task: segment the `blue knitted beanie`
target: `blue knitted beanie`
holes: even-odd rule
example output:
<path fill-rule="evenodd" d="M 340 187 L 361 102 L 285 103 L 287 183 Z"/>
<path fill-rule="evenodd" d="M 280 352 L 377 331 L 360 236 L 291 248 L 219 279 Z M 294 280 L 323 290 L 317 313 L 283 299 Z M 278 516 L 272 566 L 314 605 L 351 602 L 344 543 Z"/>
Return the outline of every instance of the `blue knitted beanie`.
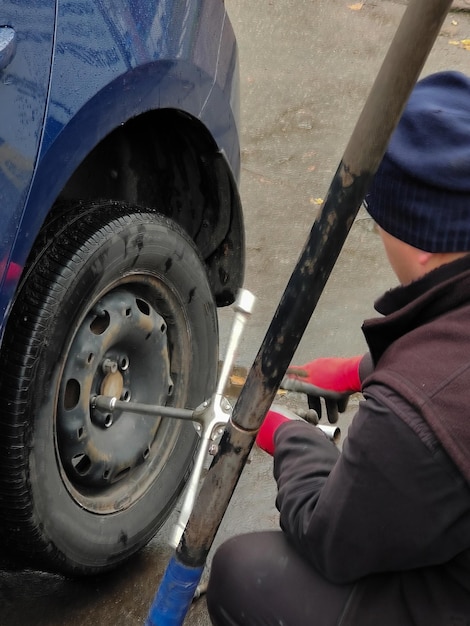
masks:
<path fill-rule="evenodd" d="M 429 252 L 470 252 L 470 79 L 459 72 L 447 71 L 430 75 L 417 83 L 411 95 L 396 129 L 392 135 L 385 155 L 373 179 L 365 200 L 368 212 L 384 231 L 419 249 Z"/>

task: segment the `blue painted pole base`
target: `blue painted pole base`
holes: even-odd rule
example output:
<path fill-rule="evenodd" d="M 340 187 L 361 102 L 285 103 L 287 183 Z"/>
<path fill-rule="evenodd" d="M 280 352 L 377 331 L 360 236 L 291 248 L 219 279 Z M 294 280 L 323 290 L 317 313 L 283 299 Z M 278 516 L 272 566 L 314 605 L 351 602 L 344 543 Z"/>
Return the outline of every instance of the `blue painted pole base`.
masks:
<path fill-rule="evenodd" d="M 204 566 L 196 568 L 188 567 L 177 561 L 176 556 L 173 556 L 168 565 L 156 595 L 150 609 L 145 626 L 181 626 L 184 620 L 203 572 Z"/>

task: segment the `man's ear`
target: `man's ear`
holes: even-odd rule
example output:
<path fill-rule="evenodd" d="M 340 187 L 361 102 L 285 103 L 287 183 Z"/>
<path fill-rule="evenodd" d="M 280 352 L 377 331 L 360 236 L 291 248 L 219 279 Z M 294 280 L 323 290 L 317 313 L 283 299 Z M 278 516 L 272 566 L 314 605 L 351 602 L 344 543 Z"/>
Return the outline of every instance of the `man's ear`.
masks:
<path fill-rule="evenodd" d="M 417 258 L 419 265 L 426 267 L 434 256 L 434 254 L 430 252 L 419 250 Z"/>
<path fill-rule="evenodd" d="M 443 253 L 436 252 L 434 253 L 417 250 L 417 254 L 416 259 L 418 263 L 423 269 L 425 273 L 440 266 L 453 261 L 468 254 L 467 252 Z"/>

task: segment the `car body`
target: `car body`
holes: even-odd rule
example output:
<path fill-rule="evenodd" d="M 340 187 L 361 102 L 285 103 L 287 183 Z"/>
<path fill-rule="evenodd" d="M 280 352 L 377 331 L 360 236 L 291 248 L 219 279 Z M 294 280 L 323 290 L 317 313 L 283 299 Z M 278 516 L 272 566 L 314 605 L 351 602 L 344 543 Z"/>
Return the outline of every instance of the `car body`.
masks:
<path fill-rule="evenodd" d="M 119 142 L 132 143 L 125 125 L 132 120 L 133 130 L 144 136 L 150 132 L 158 133 L 158 127 L 183 129 L 196 152 L 215 162 L 206 166 L 218 183 L 212 191 L 236 196 L 222 199 L 224 219 L 230 219 L 230 228 L 225 228 L 225 236 L 234 231 L 233 241 L 224 248 L 223 257 L 233 255 L 232 263 L 227 259 L 226 286 L 213 285 L 221 305 L 230 301 L 238 288 L 243 267 L 241 211 L 236 189 L 240 166 L 238 135 L 238 65 L 235 39 L 222 0 L 177 0 L 118 2 L 95 1 L 25 0 L 19 3 L 6 0 L 1 6 L 0 23 L 14 28 L 17 33 L 17 52 L 8 66 L 2 71 L 0 133 L 0 183 L 2 222 L 0 257 L 4 261 L 0 305 L 4 324 L 16 286 L 16 279 L 5 285 L 5 279 L 10 261 L 23 267 L 41 227 L 55 203 L 64 198 L 84 198 L 103 197 L 155 203 L 150 191 L 140 194 L 124 176 L 138 178 L 140 186 L 155 173 L 129 167 L 122 152 L 140 148 L 142 161 L 146 155 L 144 146 L 118 147 Z M 199 245 L 206 259 L 221 245 L 220 235 L 209 244 L 201 239 Z M 194 221 L 187 229 L 195 237 L 200 225 Z M 216 230 L 212 215 L 206 231 Z M 210 272 L 216 282 L 219 272 L 214 269 Z M 183 215 L 180 221 L 188 225 L 190 220 Z"/>
<path fill-rule="evenodd" d="M 118 392 L 144 402 L 172 402 L 193 408 L 213 390 L 217 366 L 217 306 L 231 305 L 244 277 L 244 230 L 238 183 L 240 171 L 238 58 L 236 40 L 222 0 L 3 0 L 0 7 L 0 208 L 3 226 L 0 241 L 0 334 L 1 338 L 0 415 L 0 474 L 0 532 L 13 550 L 49 569 L 78 573 L 96 573 L 117 565 L 147 542 L 167 517 L 187 477 L 195 444 L 192 431 L 186 448 L 178 453 L 175 435 L 167 461 L 176 463 L 179 477 L 168 493 L 159 486 L 161 512 L 147 525 L 145 511 L 125 522 L 127 530 L 120 532 L 110 521 L 146 500 L 157 471 L 154 466 L 129 504 L 123 474 L 143 472 L 140 446 L 147 454 L 158 439 L 151 425 L 144 428 L 138 450 L 124 460 L 118 457 L 137 420 L 136 416 L 120 417 L 121 433 L 94 458 L 94 450 L 113 430 L 89 410 L 89 394 L 112 390 L 117 380 Z M 163 341 L 147 351 L 144 337 L 127 321 L 133 314 L 137 324 L 165 328 Z M 101 362 L 90 371 L 75 365 L 76 353 L 90 344 Z M 206 293 L 197 313 L 181 306 L 185 290 Z M 186 263 L 176 286 L 163 275 L 181 259 Z M 102 364 L 117 347 L 129 353 L 116 359 L 118 375 Z M 95 432 L 80 449 L 70 443 L 74 430 Z M 149 392 L 154 368 L 171 393 Z M 170 321 L 157 304 L 168 295 L 171 301 Z M 72 529 L 74 516 L 87 509 L 81 528 Z M 106 331 L 88 318 L 108 315 Z M 58 510 L 64 511 L 69 538 L 64 538 Z M 114 486 L 102 486 L 109 473 L 115 473 Z M 173 327 L 183 329 L 186 339 L 180 344 Z M 128 261 L 127 237 L 132 240 L 133 260 Z M 43 467 L 45 458 L 55 459 L 56 468 Z M 155 361 L 154 350 L 163 350 L 166 358 Z M 85 545 L 85 533 L 96 533 L 92 543 Z M 142 365 L 128 366 L 142 359 L 136 345 L 143 345 Z M 117 269 L 109 274 L 107 263 L 111 257 Z M 163 246 L 159 267 L 151 265 Z M 106 458 L 114 458 L 111 468 L 103 469 Z M 109 520 L 108 538 L 99 538 Z M 179 396 L 172 391 L 179 384 L 184 387 Z M 124 305 L 127 318 L 117 320 Z M 46 490 L 51 471 L 57 474 Z M 175 250 L 167 250 L 166 234 Z M 102 510 L 101 488 L 107 502 Z M 120 339 L 104 339 L 106 332 Z M 75 535 L 84 536 L 73 546 Z M 197 265 L 197 276 L 188 277 Z M 142 246 L 146 256 L 140 265 Z"/>

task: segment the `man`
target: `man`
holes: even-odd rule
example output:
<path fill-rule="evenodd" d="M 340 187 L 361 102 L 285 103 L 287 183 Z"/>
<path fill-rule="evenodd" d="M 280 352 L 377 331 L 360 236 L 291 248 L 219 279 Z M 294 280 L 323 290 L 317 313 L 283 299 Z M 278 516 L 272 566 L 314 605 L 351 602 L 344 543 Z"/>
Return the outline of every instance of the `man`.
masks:
<path fill-rule="evenodd" d="M 229 539 L 214 556 L 208 592 L 208 609 L 214 625 L 349 626 L 470 626 L 470 254 L 470 79 L 456 72 L 441 72 L 417 83 L 366 197 L 368 211 L 377 223 L 389 261 L 402 285 L 386 293 L 375 305 L 382 317 L 364 322 L 363 330 L 370 352 L 363 359 L 319 359 L 293 371 L 314 385 L 348 393 L 361 390 L 364 396 L 340 453 L 321 431 L 300 420 L 292 421 L 273 411 L 268 413 L 256 441 L 274 456 L 274 474 L 278 487 L 277 503 L 282 530 L 254 533 Z"/>

